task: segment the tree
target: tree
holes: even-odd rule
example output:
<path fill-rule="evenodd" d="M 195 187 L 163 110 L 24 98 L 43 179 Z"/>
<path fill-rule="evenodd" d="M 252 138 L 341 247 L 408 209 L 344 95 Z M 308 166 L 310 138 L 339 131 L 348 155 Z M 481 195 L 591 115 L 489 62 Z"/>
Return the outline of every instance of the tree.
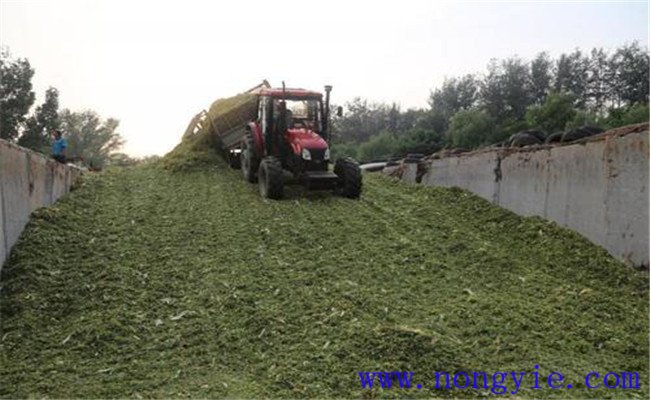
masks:
<path fill-rule="evenodd" d="M 497 59 L 491 59 L 487 67 L 488 72 L 481 81 L 480 100 L 481 107 L 484 109 L 486 113 L 496 119 L 503 118 L 506 112 L 505 100 L 501 66 Z"/>
<path fill-rule="evenodd" d="M 461 110 L 465 110 L 475 106 L 478 98 L 478 83 L 474 75 L 469 74 L 459 78 L 445 79 L 441 88 L 435 90 L 430 94 L 429 103 L 433 115 L 438 115 L 441 125 L 435 130 L 440 132 L 446 131 L 449 120 L 455 113 Z"/>
<path fill-rule="evenodd" d="M 414 109 L 412 108 L 400 113 L 398 118 L 398 122 L 394 133 L 401 135 L 406 133 L 418 125 L 423 117 L 425 116 L 427 110 L 419 109 Z"/>
<path fill-rule="evenodd" d="M 382 131 L 387 129 L 390 122 L 390 107 L 382 103 L 372 103 L 365 99 L 357 97 L 345 104 L 346 113 L 341 117 L 334 117 L 332 121 L 333 130 L 332 135 L 335 142 L 345 142 L 349 141 L 362 142 L 377 134 Z"/>
<path fill-rule="evenodd" d="M 557 67 L 556 78 L 554 88 L 555 92 L 563 92 L 573 95 L 574 101 L 574 105 L 579 108 L 584 108 L 588 100 L 587 84 L 588 80 L 589 58 L 584 56 L 580 50 L 577 48 L 574 52 L 568 55 L 562 54 L 557 62 Z"/>
<path fill-rule="evenodd" d="M 540 129 L 550 134 L 564 129 L 568 122 L 573 120 L 576 115 L 576 111 L 573 105 L 573 99 L 571 95 L 560 93 L 551 93 L 546 100 L 541 106 L 533 106 L 529 108 L 526 114 L 526 121 L 531 128 Z"/>
<path fill-rule="evenodd" d="M 345 157 L 350 157 L 357 160 L 357 145 L 350 143 L 340 143 L 331 145 L 332 159 L 344 158 Z"/>
<path fill-rule="evenodd" d="M 507 119 L 519 119 L 523 117 L 526 109 L 533 101 L 531 86 L 531 78 L 529 66 L 516 56 L 502 61 L 492 60 L 488 66 L 488 74 L 484 77 L 481 87 L 481 103 L 483 108 L 487 113 L 498 121 L 503 121 Z"/>
<path fill-rule="evenodd" d="M 394 156 L 397 150 L 398 142 L 396 138 L 391 133 L 384 131 L 368 140 L 367 142 L 361 144 L 358 149 L 358 156 L 360 160 L 366 162 L 388 158 Z"/>
<path fill-rule="evenodd" d="M 549 92 L 552 78 L 552 70 L 551 72 L 552 62 L 547 52 L 542 52 L 537 55 L 535 59 L 531 63 L 531 90 L 532 100 L 534 104 L 542 104 Z"/>
<path fill-rule="evenodd" d="M 527 108 L 532 102 L 531 88 L 530 86 L 531 78 L 528 65 L 522 60 L 516 57 L 512 57 L 502 62 L 503 76 L 502 75 L 503 85 L 503 91 L 507 114 L 508 117 L 512 117 L 518 119 L 524 117 Z"/>
<path fill-rule="evenodd" d="M 403 156 L 409 153 L 414 153 L 431 154 L 443 148 L 445 143 L 445 137 L 443 135 L 431 130 L 419 128 L 413 128 L 413 129 L 401 136 L 399 138 L 396 148 L 395 155 L 399 156 Z"/>
<path fill-rule="evenodd" d="M 18 141 L 19 145 L 38 151 L 44 151 L 44 147 L 48 145 L 48 135 L 53 131 L 60 128 L 60 122 L 58 113 L 59 101 L 58 99 L 59 95 L 57 88 L 49 87 L 45 94 L 45 100 L 43 104 L 37 107 L 33 115 L 28 118 L 26 122 L 26 129 L 20 137 Z"/>
<path fill-rule="evenodd" d="M 108 163 L 113 166 L 126 167 L 136 165 L 139 161 L 136 159 L 131 157 L 124 153 L 111 153 L 108 159 Z"/>
<path fill-rule="evenodd" d="M 450 117 L 445 116 L 439 110 L 433 109 L 424 112 L 416 121 L 414 127 L 418 129 L 426 130 L 439 133 L 446 133 L 448 128 L 449 120 Z"/>
<path fill-rule="evenodd" d="M 60 114 L 61 128 L 68 141 L 68 157 L 81 157 L 88 166 L 99 168 L 103 167 L 109 158 L 109 155 L 120 148 L 124 142 L 122 138 L 116 131 L 119 124 L 118 120 L 111 118 L 102 121 L 98 115 L 93 111 L 73 112 L 67 109 L 63 109 Z"/>
<path fill-rule="evenodd" d="M 587 87 L 586 87 L 588 102 L 586 105 L 591 110 L 598 112 L 603 112 L 607 101 L 611 96 L 611 82 L 612 76 L 610 68 L 609 58 L 606 52 L 601 48 L 597 49 L 593 48 L 590 54 L 588 68 Z"/>
<path fill-rule="evenodd" d="M 494 119 L 486 113 L 477 109 L 459 111 L 451 118 L 449 132 L 450 139 L 453 146 L 463 148 L 472 149 L 492 142 L 494 137 L 496 124 Z"/>
<path fill-rule="evenodd" d="M 615 87 L 614 96 L 619 106 L 623 104 L 630 105 L 638 103 L 648 103 L 649 89 L 649 81 L 650 57 L 647 52 L 640 48 L 638 42 L 633 42 L 632 44 L 623 46 L 616 51 L 612 57 L 611 62 L 611 68 L 615 70 L 614 74 L 618 84 Z"/>
<path fill-rule="evenodd" d="M 31 82 L 34 72 L 27 59 L 19 59 L 13 60 L 7 49 L 0 49 L 0 138 L 10 140 L 12 140 L 18 137 L 27 114 L 34 101 L 35 97 Z"/>

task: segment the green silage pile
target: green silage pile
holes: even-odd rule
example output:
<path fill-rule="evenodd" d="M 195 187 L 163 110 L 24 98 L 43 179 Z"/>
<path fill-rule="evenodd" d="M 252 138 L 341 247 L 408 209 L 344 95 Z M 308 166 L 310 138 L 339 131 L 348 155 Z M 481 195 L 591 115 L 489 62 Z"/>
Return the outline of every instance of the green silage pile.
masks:
<path fill-rule="evenodd" d="M 531 371 L 536 363 L 542 372 L 561 371 L 577 387 L 571 390 L 533 390 L 522 387 L 516 398 L 648 398 L 648 274 L 627 268 L 575 233 L 537 218 L 522 218 L 461 190 L 409 186 L 378 176 L 365 176 L 364 193 L 359 202 L 292 188 L 284 201 L 261 200 L 255 186 L 243 182 L 239 173 L 218 162 L 208 168 L 178 174 L 150 166 L 86 175 L 80 187 L 54 206 L 37 211 L 1 272 L 0 389 L 1 397 L 280 397 L 284 398 L 435 397 L 484 397 L 490 394 L 480 390 L 361 390 L 358 370 L 412 370 L 420 383 L 432 383 L 433 371 Z M 639 371 L 642 390 L 585 390 L 579 378 L 589 371 Z"/>
<path fill-rule="evenodd" d="M 170 152 L 161 159 L 161 165 L 166 169 L 172 171 L 187 171 L 210 166 L 217 162 L 218 152 L 218 143 L 216 133 L 225 132 L 246 122 L 254 119 L 256 114 L 257 100 L 255 95 L 243 93 L 232 97 L 220 99 L 213 102 L 207 112 L 208 119 L 204 121 L 202 129 L 193 135 L 186 137 Z"/>

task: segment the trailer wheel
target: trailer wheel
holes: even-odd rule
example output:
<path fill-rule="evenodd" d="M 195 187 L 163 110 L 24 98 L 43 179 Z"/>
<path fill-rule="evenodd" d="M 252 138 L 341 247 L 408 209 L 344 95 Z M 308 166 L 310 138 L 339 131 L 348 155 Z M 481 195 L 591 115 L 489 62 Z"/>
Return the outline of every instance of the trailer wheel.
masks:
<path fill-rule="evenodd" d="M 260 164 L 258 173 L 259 179 L 259 185 L 260 195 L 265 198 L 276 199 L 282 198 L 283 194 L 283 188 L 284 184 L 283 179 L 283 172 L 281 163 L 276 157 L 270 156 L 263 159 Z"/>
<path fill-rule="evenodd" d="M 342 159 L 337 159 L 334 168 L 334 172 L 339 178 L 339 186 L 341 195 L 348 198 L 357 199 L 360 197 L 362 186 L 362 179 L 361 170 L 358 163 L 352 159 L 347 157 Z"/>
<path fill-rule="evenodd" d="M 240 169 L 241 167 L 241 156 L 240 158 L 241 153 L 228 152 L 228 160 L 229 166 L 233 169 Z"/>
<path fill-rule="evenodd" d="M 244 139 L 242 146 L 242 149 L 240 157 L 241 167 L 242 172 L 246 181 L 253 183 L 257 182 L 257 170 L 259 162 L 255 153 L 254 148 L 254 144 L 252 136 L 253 135 L 247 134 Z"/>

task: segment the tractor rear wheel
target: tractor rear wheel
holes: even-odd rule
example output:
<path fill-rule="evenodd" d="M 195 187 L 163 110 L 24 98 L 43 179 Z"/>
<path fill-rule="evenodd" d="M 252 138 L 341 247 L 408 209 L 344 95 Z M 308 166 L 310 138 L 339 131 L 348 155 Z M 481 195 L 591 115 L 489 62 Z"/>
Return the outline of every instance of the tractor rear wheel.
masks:
<path fill-rule="evenodd" d="M 342 159 L 337 160 L 334 167 L 334 172 L 339 178 L 339 185 L 341 194 L 345 197 L 353 199 L 357 199 L 360 197 L 362 186 L 362 179 L 361 170 L 358 163 L 352 159 L 347 157 Z"/>
<path fill-rule="evenodd" d="M 245 180 L 251 183 L 257 182 L 257 171 L 259 163 L 259 160 L 258 160 L 254 150 L 254 143 L 253 138 L 251 134 L 247 134 L 244 139 L 240 156 L 241 169 L 244 176 Z"/>
<path fill-rule="evenodd" d="M 283 179 L 283 172 L 281 163 L 276 157 L 270 156 L 263 159 L 260 164 L 258 173 L 260 194 L 263 198 L 278 199 L 282 198 L 283 194 L 283 188 L 284 184 Z"/>

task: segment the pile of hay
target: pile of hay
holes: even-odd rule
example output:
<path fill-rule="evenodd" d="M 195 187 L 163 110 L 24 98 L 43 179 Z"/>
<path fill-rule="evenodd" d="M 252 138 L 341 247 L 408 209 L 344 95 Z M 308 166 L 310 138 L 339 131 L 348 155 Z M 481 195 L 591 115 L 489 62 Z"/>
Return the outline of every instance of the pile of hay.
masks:
<path fill-rule="evenodd" d="M 204 168 L 219 162 L 219 154 L 218 135 L 255 118 L 257 105 L 257 95 L 248 93 L 244 93 L 228 98 L 219 99 L 212 103 L 207 113 L 207 117 L 201 123 L 195 133 L 191 128 L 178 145 L 161 159 L 161 164 L 163 168 L 173 171 L 184 171 Z"/>

